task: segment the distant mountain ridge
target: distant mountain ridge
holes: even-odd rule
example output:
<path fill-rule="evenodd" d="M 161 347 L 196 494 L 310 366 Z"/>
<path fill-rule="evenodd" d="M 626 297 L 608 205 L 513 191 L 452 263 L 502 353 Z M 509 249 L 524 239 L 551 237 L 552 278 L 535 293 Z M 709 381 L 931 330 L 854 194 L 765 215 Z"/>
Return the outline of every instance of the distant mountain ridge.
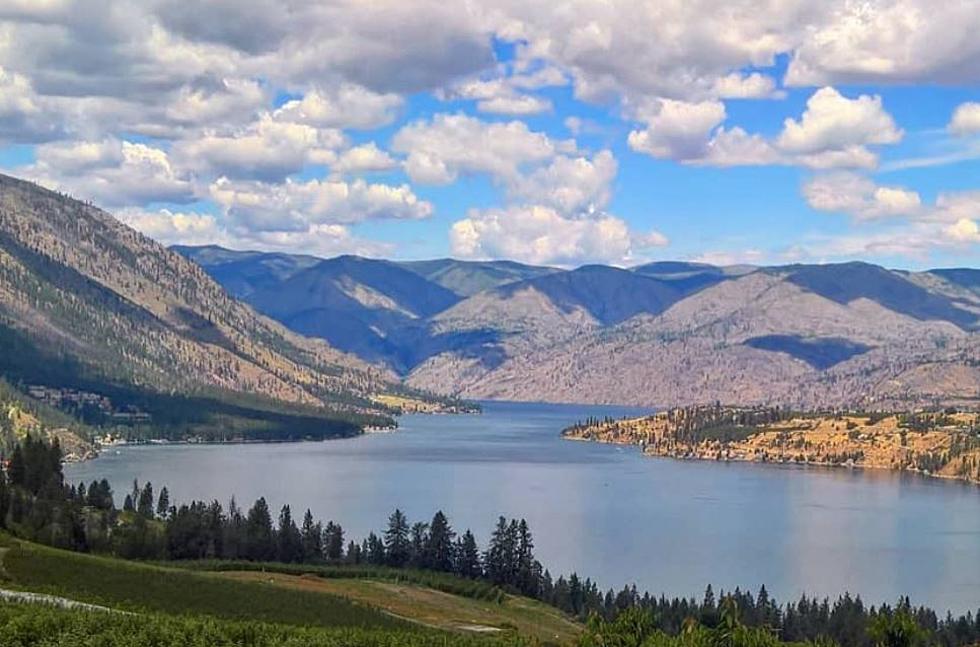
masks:
<path fill-rule="evenodd" d="M 859 262 L 823 265 L 721 267 L 668 260 L 626 269 L 593 264 L 569 270 L 507 262 L 476 262 L 447 259 L 401 262 L 343 257 L 308 267 L 245 298 L 263 312 L 303 333 L 325 337 L 336 347 L 397 370 L 413 386 L 475 398 L 662 405 L 721 401 L 740 404 L 779 403 L 813 406 L 980 403 L 980 270 L 965 268 L 907 272 Z M 220 260 L 198 248 L 179 249 L 220 281 L 233 285 L 236 266 L 255 281 L 273 255 L 231 251 Z"/>

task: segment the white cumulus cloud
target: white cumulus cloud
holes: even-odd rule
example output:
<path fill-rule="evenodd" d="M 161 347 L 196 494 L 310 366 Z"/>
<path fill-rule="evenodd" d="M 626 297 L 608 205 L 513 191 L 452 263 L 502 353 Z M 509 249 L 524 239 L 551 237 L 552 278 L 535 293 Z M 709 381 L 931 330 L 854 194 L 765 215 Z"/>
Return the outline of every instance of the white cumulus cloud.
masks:
<path fill-rule="evenodd" d="M 389 155 L 387 151 L 378 148 L 375 142 L 370 142 L 346 150 L 339 154 L 335 162 L 331 163 L 331 170 L 335 172 L 356 174 L 357 173 L 386 171 L 396 168 L 398 164 L 396 160 Z"/>
<path fill-rule="evenodd" d="M 191 179 L 174 165 L 165 151 L 145 144 L 108 138 L 100 141 L 75 141 L 44 144 L 36 148 L 36 163 L 24 169 L 24 174 L 47 186 L 67 192 L 79 198 L 90 200 L 109 207 L 141 205 L 150 202 L 186 203 L 195 199 L 195 187 Z"/>
<path fill-rule="evenodd" d="M 402 128 L 395 136 L 390 147 L 393 151 L 407 155 L 405 170 L 413 181 L 428 184 L 447 184 L 455 180 L 460 173 L 486 173 L 498 178 L 514 178 L 525 164 L 543 162 L 553 157 L 559 146 L 546 135 L 531 131 L 523 121 L 487 122 L 462 114 L 438 114 L 433 119 L 414 122 Z"/>
<path fill-rule="evenodd" d="M 326 164 L 336 160 L 336 151 L 346 143 L 346 138 L 340 130 L 319 128 L 300 123 L 277 120 L 273 115 L 263 114 L 259 120 L 242 129 L 226 133 L 205 133 L 200 136 L 179 141 L 174 145 L 174 156 L 185 167 L 197 172 L 214 175 L 277 181 L 301 170 L 308 164 Z"/>
<path fill-rule="evenodd" d="M 516 206 L 508 208 L 473 211 L 465 218 L 453 224 L 450 233 L 451 252 L 454 256 L 472 259 L 507 258 L 534 264 L 574 265 L 591 262 L 624 263 L 632 259 L 634 240 L 628 226 L 623 220 L 608 215 L 586 218 L 568 217 L 548 206 Z"/>
<path fill-rule="evenodd" d="M 980 133 L 980 102 L 967 102 L 957 106 L 947 127 L 952 134 L 962 136 Z"/>
<path fill-rule="evenodd" d="M 314 89 L 305 94 L 301 99 L 291 100 L 275 111 L 275 118 L 281 121 L 298 123 L 320 127 L 336 128 L 371 129 L 386 125 L 395 119 L 397 110 L 402 106 L 402 97 L 393 93 L 377 93 L 352 83 L 343 83 L 327 89 Z"/>
<path fill-rule="evenodd" d="M 592 157 L 580 156 L 576 157 L 558 156 L 550 164 L 543 166 L 528 174 L 515 177 L 509 188 L 510 194 L 536 204 L 548 205 L 564 213 L 591 211 L 605 207 L 611 198 L 612 184 L 618 171 L 618 164 L 610 151 L 604 149 Z"/>
<path fill-rule="evenodd" d="M 859 174 L 846 172 L 815 176 L 803 186 L 803 194 L 808 204 L 814 209 L 831 212 L 846 213 L 860 220 L 870 220 L 901 216 L 914 216 L 920 213 L 922 208 L 921 198 L 917 192 L 894 186 L 879 186 L 869 179 Z"/>
<path fill-rule="evenodd" d="M 245 227 L 254 231 L 305 231 L 310 224 L 350 224 L 372 219 L 426 219 L 434 212 L 431 204 L 418 198 L 407 185 L 371 184 L 360 178 L 350 182 L 334 179 L 301 181 L 289 179 L 279 184 L 233 181 L 222 177 L 210 186 L 210 196 L 222 208 L 230 221 L 237 227 Z"/>
<path fill-rule="evenodd" d="M 627 140 L 631 149 L 649 154 L 655 157 L 679 160 L 691 160 L 703 157 L 707 149 L 709 137 L 716 127 L 724 121 L 726 114 L 724 105 L 717 101 L 706 101 L 695 103 L 666 99 L 662 99 L 637 109 L 637 119 L 646 123 L 645 129 L 631 131 Z"/>
<path fill-rule="evenodd" d="M 892 117 L 884 110 L 880 96 L 861 95 L 855 99 L 849 99 L 832 87 L 825 87 L 816 91 L 807 102 L 807 108 L 799 120 L 787 119 L 777 142 L 780 148 L 790 153 L 813 154 L 829 151 L 843 150 L 849 147 L 873 144 L 894 144 L 901 140 L 903 133 L 896 125 Z"/>

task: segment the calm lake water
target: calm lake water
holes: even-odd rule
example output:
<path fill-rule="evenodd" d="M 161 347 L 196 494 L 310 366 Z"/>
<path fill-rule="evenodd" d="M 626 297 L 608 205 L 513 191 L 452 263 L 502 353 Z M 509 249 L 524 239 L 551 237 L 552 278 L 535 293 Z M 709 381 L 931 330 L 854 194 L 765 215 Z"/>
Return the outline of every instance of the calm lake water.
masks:
<path fill-rule="evenodd" d="M 782 600 L 805 592 L 833 597 L 846 590 L 878 604 L 910 593 L 914 602 L 959 613 L 980 606 L 980 487 L 885 472 L 685 461 L 644 457 L 637 449 L 562 440 L 558 434 L 564 426 L 590 415 L 628 415 L 638 411 L 611 407 L 486 403 L 483 415 L 403 417 L 399 432 L 317 443 L 207 446 L 183 445 L 125 447 L 65 470 L 72 481 L 109 478 L 119 500 L 136 478 L 169 487 L 172 502 L 199 499 L 228 501 L 233 494 L 245 509 L 261 495 L 276 509 L 289 502 L 297 519 L 309 507 L 318 518 L 339 520 L 351 538 L 382 528 L 390 511 L 398 506 L 413 520 L 428 520 L 437 509 L 445 510 L 457 530 L 472 528 L 483 546 L 498 515 L 527 518 L 534 533 L 537 557 L 555 574 L 576 571 L 597 580 L 604 587 L 633 583 L 654 593 L 700 596 L 709 581 L 717 588 L 765 586 Z"/>

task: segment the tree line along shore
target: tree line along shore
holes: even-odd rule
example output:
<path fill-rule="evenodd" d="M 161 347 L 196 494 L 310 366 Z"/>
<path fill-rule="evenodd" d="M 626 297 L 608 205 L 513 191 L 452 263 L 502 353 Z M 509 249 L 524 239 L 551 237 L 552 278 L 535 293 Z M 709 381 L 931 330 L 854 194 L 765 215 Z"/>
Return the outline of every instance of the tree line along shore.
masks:
<path fill-rule="evenodd" d="M 562 433 L 565 438 L 609 443 L 638 445 L 646 454 L 674 458 L 887 469 L 919 473 L 928 476 L 980 483 L 980 412 L 949 408 L 932 411 L 891 412 L 836 411 L 805 411 L 768 407 L 739 407 L 715 405 L 674 408 L 643 417 L 618 419 L 588 419 L 566 428 Z"/>

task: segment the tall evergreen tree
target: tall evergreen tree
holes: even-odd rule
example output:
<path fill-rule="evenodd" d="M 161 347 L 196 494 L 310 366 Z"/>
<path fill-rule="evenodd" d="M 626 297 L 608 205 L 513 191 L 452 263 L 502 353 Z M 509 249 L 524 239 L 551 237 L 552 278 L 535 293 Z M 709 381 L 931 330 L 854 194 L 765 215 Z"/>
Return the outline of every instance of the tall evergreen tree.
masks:
<path fill-rule="evenodd" d="M 167 516 L 170 506 L 169 493 L 167 487 L 165 486 L 161 489 L 156 509 L 156 513 L 160 518 L 164 518 Z"/>
<path fill-rule="evenodd" d="M 338 561 L 342 559 L 344 555 L 344 532 L 342 527 L 330 520 L 326 526 L 323 533 L 323 547 L 326 559 L 333 561 Z"/>
<path fill-rule="evenodd" d="M 26 487 L 26 467 L 24 451 L 19 443 L 14 449 L 11 456 L 8 468 L 8 476 L 11 484 L 15 486 Z M 25 439 L 25 443 L 29 441 L 30 435 Z"/>
<path fill-rule="evenodd" d="M 442 511 L 437 511 L 429 527 L 428 539 L 425 552 L 426 556 L 425 563 L 426 567 L 437 571 L 452 572 L 454 567 L 454 546 L 455 533 L 452 529 L 447 518 Z"/>
<path fill-rule="evenodd" d="M 362 563 L 362 558 L 361 545 L 352 540 L 348 543 L 345 559 L 347 563 L 357 565 Z"/>
<path fill-rule="evenodd" d="M 500 516 L 491 537 L 483 562 L 487 578 L 495 584 L 500 585 L 506 584 L 507 576 L 506 544 L 508 527 L 506 517 Z"/>
<path fill-rule="evenodd" d="M 301 529 L 302 549 L 302 561 L 307 562 L 319 561 L 323 558 L 322 539 L 322 527 L 320 523 L 315 523 L 311 512 L 308 508 L 305 513 Z"/>
<path fill-rule="evenodd" d="M 154 501 L 152 484 L 148 482 L 139 492 L 139 496 L 136 502 L 136 512 L 147 519 L 152 519 L 154 514 Z"/>
<path fill-rule="evenodd" d="M 373 565 L 384 565 L 386 562 L 386 550 L 384 541 L 373 532 L 370 532 L 362 547 L 362 553 L 365 557 L 365 561 Z"/>
<path fill-rule="evenodd" d="M 219 502 L 214 500 L 203 509 L 203 521 L 207 538 L 207 551 L 206 556 L 209 558 L 217 558 L 221 557 L 225 554 L 224 541 L 225 536 L 224 529 L 227 524 L 227 518 L 225 517 L 223 508 Z"/>
<path fill-rule="evenodd" d="M 456 558 L 455 571 L 459 576 L 470 578 L 477 578 L 482 576 L 483 572 L 481 564 L 479 549 L 473 534 L 468 528 L 459 540 L 455 553 Z"/>
<path fill-rule="evenodd" d="M 568 582 L 568 601 L 569 609 L 573 614 L 578 615 L 583 611 L 584 595 L 582 584 L 576 573 L 572 573 Z"/>
<path fill-rule="evenodd" d="M 400 510 L 396 509 L 390 516 L 384 538 L 384 546 L 387 564 L 394 567 L 403 567 L 408 563 L 411 555 L 409 536 L 410 529 L 408 520 Z"/>
<path fill-rule="evenodd" d="M 247 558 L 246 520 L 233 496 L 228 505 L 227 521 L 223 530 L 223 541 L 224 557 L 230 559 L 238 559 Z"/>
<path fill-rule="evenodd" d="M 248 559 L 256 561 L 273 561 L 276 556 L 276 546 L 270 511 L 264 498 L 259 498 L 248 512 L 245 527 L 245 554 Z"/>
<path fill-rule="evenodd" d="M 516 577 L 515 586 L 524 594 L 533 597 L 537 597 L 540 577 L 541 566 L 533 557 L 533 540 L 526 520 L 522 518 L 517 527 L 517 542 L 515 554 L 516 564 Z"/>
<path fill-rule="evenodd" d="M 301 533 L 292 519 L 290 505 L 284 505 L 281 510 L 278 523 L 277 542 L 277 556 L 279 561 L 288 563 L 299 562 L 303 560 L 303 545 Z"/>
<path fill-rule="evenodd" d="M 426 569 L 430 568 L 429 564 L 428 545 L 428 538 L 429 526 L 423 522 L 417 522 L 412 525 L 410 536 L 410 554 L 408 564 L 415 568 Z"/>

